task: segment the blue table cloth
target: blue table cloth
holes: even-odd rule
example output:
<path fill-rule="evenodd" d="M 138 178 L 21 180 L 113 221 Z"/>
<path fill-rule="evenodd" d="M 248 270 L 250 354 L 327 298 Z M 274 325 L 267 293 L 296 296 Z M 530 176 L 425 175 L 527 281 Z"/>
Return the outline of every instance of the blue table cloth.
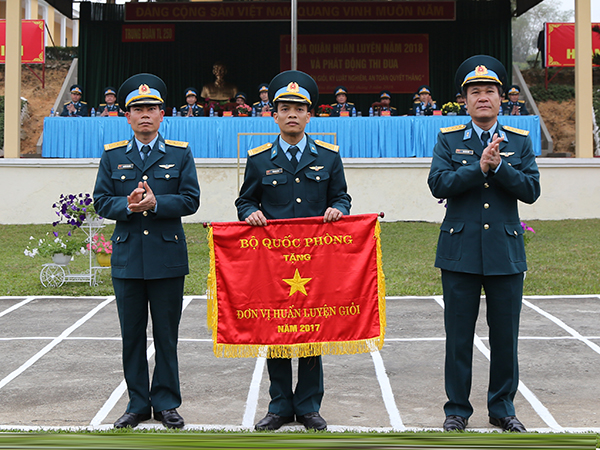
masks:
<path fill-rule="evenodd" d="M 398 117 L 313 117 L 305 129 L 314 138 L 339 145 L 341 157 L 348 158 L 431 157 L 440 128 L 466 123 L 471 119 L 467 116 L 408 116 Z M 230 117 L 221 118 L 193 117 L 165 117 L 160 128 L 161 134 L 167 139 L 189 142 L 195 158 L 237 158 L 239 149 L 241 157 L 245 157 L 247 150 L 274 140 L 279 130 L 272 118 Z M 120 117 L 70 118 L 60 117 L 47 117 L 44 121 L 42 156 L 56 158 L 100 158 L 104 144 L 131 139 L 132 132 L 126 118 Z M 499 116 L 500 123 L 518 128 L 529 130 L 535 154 L 541 155 L 541 136 L 539 116 Z M 257 133 L 252 136 L 245 133 Z"/>

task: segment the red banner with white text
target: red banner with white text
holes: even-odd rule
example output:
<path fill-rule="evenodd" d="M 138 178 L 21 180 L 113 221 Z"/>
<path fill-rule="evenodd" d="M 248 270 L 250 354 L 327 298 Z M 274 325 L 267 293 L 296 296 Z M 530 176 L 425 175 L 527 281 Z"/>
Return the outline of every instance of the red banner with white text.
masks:
<path fill-rule="evenodd" d="M 298 35 L 297 68 L 309 74 L 317 81 L 320 92 L 332 93 L 337 86 L 344 85 L 350 94 L 369 93 L 378 93 L 382 90 L 388 90 L 394 93 L 414 93 L 422 84 L 429 84 L 429 43 L 427 34 L 394 34 L 390 35 Z M 280 62 L 282 71 L 290 69 L 290 35 L 280 36 Z"/>
<path fill-rule="evenodd" d="M 42 64 L 45 62 L 44 27 L 44 20 L 22 20 L 21 37 L 21 60 L 22 64 Z M 0 20 L 0 64 L 5 64 L 6 58 L 6 20 Z"/>
<path fill-rule="evenodd" d="M 545 31 L 546 67 L 575 67 L 575 23 L 545 23 Z M 596 32 L 592 32 L 592 54 L 588 55 L 591 59 L 594 54 L 600 54 L 600 33 Z M 600 27 L 600 23 L 591 23 L 592 29 Z"/>
<path fill-rule="evenodd" d="M 334 223 L 323 223 L 323 217 L 273 220 L 263 227 L 254 227 L 241 222 L 213 223 L 209 233 L 209 243 L 211 260 L 208 281 L 208 324 L 213 332 L 214 353 L 220 357 L 255 357 L 284 358 L 314 356 L 324 354 L 348 354 L 369 352 L 382 347 L 385 327 L 385 284 L 381 261 L 380 228 L 376 214 L 347 216 Z"/>

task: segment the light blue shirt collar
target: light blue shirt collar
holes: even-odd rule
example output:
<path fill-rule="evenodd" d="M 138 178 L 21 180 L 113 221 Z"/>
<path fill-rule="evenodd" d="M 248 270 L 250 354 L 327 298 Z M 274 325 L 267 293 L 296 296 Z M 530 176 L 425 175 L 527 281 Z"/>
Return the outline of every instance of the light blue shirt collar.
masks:
<path fill-rule="evenodd" d="M 148 145 L 150 146 L 150 150 L 147 155 L 149 156 L 158 138 L 158 133 L 155 138 L 149 143 L 148 144 L 144 144 L 134 137 L 141 159 L 144 160 L 144 156 L 141 150 L 141 149 L 144 145 Z"/>
<path fill-rule="evenodd" d="M 300 142 L 296 145 L 299 150 L 296 155 L 297 162 L 299 162 L 302 156 L 304 150 L 307 144 L 307 137 L 305 133 Z M 289 161 L 293 157 L 288 150 L 292 144 L 287 143 L 280 135 L 279 137 L 279 146 L 284 152 Z"/>
<path fill-rule="evenodd" d="M 473 122 L 472 125 L 475 132 L 476 132 L 479 139 L 481 142 L 481 136 L 484 131 L 486 131 L 479 127 Z M 487 130 L 490 134 L 490 140 L 488 140 L 488 144 L 489 143 L 493 136 L 498 126 L 498 122 L 497 122 L 488 130 Z"/>

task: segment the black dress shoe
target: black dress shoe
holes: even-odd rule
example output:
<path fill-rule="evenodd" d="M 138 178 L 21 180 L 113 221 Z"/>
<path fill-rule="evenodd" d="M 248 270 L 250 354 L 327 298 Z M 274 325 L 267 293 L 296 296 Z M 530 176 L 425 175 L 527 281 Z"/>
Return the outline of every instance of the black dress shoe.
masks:
<path fill-rule="evenodd" d="M 303 415 L 296 415 L 296 420 L 304 425 L 306 429 L 320 430 L 324 430 L 327 428 L 327 424 L 325 420 L 320 416 L 319 412 L 313 412 Z"/>
<path fill-rule="evenodd" d="M 293 421 L 293 417 L 288 417 L 280 416 L 276 414 L 268 412 L 265 417 L 258 422 L 255 426 L 255 430 L 275 430 L 279 429 L 283 424 L 289 423 Z"/>
<path fill-rule="evenodd" d="M 154 417 L 157 421 L 161 421 L 164 426 L 168 428 L 184 428 L 184 420 L 180 414 L 178 413 L 176 409 L 169 409 L 158 412 L 156 410 L 154 413 Z"/>
<path fill-rule="evenodd" d="M 527 431 L 523 424 L 514 416 L 506 416 L 508 417 L 498 418 L 490 417 L 489 420 L 490 424 L 500 427 L 505 431 L 522 433 Z"/>
<path fill-rule="evenodd" d="M 443 425 L 444 431 L 464 431 L 468 423 L 468 419 L 461 416 L 455 415 L 448 415 L 445 420 Z"/>
<path fill-rule="evenodd" d="M 114 428 L 124 428 L 128 427 L 135 428 L 140 422 L 148 420 L 151 418 L 151 414 L 143 414 L 131 413 L 127 412 L 121 416 L 114 424 Z"/>

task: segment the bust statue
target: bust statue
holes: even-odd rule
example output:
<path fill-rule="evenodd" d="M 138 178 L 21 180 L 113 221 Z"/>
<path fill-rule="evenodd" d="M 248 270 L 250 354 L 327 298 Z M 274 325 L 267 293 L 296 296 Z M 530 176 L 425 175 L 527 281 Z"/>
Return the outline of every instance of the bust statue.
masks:
<path fill-rule="evenodd" d="M 227 68 L 225 64 L 221 62 L 215 62 L 213 65 L 213 71 L 212 71 L 216 78 L 214 82 L 204 85 L 201 92 L 201 98 L 210 98 L 211 100 L 222 101 L 227 101 L 231 98 L 234 97 L 237 91 L 237 87 L 234 85 L 226 82 L 224 78 L 227 73 Z"/>

